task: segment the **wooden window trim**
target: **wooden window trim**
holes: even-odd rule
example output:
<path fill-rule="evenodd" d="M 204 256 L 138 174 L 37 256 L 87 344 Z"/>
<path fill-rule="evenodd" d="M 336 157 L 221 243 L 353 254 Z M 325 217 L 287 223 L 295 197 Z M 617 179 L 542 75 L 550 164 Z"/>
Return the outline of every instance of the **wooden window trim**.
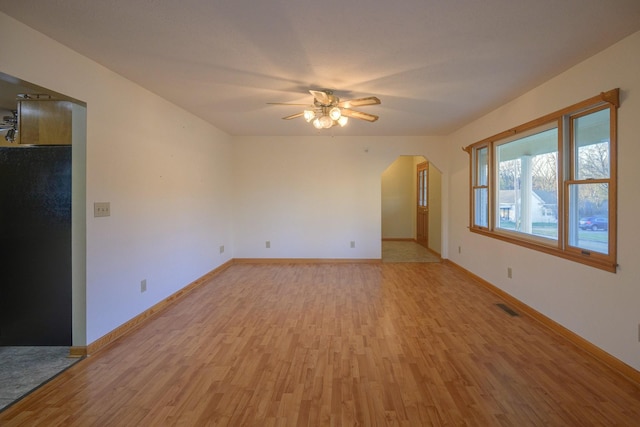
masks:
<path fill-rule="evenodd" d="M 507 242 L 615 273 L 617 269 L 617 111 L 619 105 L 619 89 L 616 88 L 510 129 L 479 141 L 463 148 L 470 156 L 469 188 L 470 192 L 469 230 L 475 233 Z M 558 208 L 558 242 L 550 244 L 533 236 L 524 235 L 520 237 L 517 232 L 504 231 L 496 228 L 496 214 L 495 210 L 496 182 L 495 148 L 496 144 L 512 136 L 555 121 L 558 125 Z M 569 204 L 568 189 L 571 184 L 582 183 L 599 183 L 606 182 L 609 188 L 608 207 L 609 224 L 608 229 L 608 254 L 585 250 L 569 245 Z M 566 122 L 571 123 L 577 118 L 608 108 L 610 112 L 610 174 L 608 179 L 575 180 L 573 174 L 574 143 L 572 126 L 565 126 Z M 487 153 L 489 169 L 488 196 L 488 227 L 475 226 L 476 208 L 475 194 L 477 189 L 486 187 L 477 185 L 478 175 L 477 150 L 488 147 Z"/>

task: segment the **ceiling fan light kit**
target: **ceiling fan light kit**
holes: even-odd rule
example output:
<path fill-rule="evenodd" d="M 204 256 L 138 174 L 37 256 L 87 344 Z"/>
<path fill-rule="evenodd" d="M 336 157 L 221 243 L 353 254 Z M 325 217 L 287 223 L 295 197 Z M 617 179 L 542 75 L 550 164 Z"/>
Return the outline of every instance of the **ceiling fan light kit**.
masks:
<path fill-rule="evenodd" d="M 342 115 L 341 109 L 338 107 L 333 107 L 330 109 L 327 107 L 323 107 L 315 110 L 305 110 L 303 116 L 307 122 L 311 122 L 316 129 L 327 129 L 337 125 L 344 127 L 348 121 L 348 117 Z"/>
<path fill-rule="evenodd" d="M 350 117 L 371 122 L 377 121 L 378 116 L 350 109 L 355 106 L 379 105 L 382 102 L 376 97 L 369 97 L 350 100 L 341 102 L 337 96 L 333 95 L 333 92 L 329 90 L 318 91 L 314 90 L 309 90 L 314 98 L 313 105 L 306 108 L 303 112 L 283 117 L 284 120 L 288 120 L 303 116 L 306 122 L 310 123 L 317 129 L 327 129 L 336 126 L 344 127 L 348 122 Z M 275 103 L 271 103 L 277 105 L 300 105 L 298 104 Z"/>

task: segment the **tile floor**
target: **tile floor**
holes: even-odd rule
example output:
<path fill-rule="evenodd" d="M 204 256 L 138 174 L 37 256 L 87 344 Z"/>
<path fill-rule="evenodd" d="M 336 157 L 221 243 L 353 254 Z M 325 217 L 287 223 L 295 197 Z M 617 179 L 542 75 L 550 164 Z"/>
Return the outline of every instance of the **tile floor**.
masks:
<path fill-rule="evenodd" d="M 80 358 L 69 358 L 69 347 L 13 346 L 0 346 L 0 411 L 1 411 L 33 390 L 77 362 Z"/>
<path fill-rule="evenodd" d="M 438 256 L 421 245 L 413 241 L 382 241 L 382 262 L 440 262 L 441 260 Z"/>

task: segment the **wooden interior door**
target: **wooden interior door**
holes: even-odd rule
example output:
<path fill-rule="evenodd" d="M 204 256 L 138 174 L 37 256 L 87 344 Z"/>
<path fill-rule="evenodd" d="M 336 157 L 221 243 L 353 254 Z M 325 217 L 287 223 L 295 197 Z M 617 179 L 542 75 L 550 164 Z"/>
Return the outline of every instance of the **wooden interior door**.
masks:
<path fill-rule="evenodd" d="M 417 165 L 417 230 L 416 236 L 417 242 L 428 248 L 428 217 L 429 213 L 428 200 L 428 162 L 424 162 Z"/>

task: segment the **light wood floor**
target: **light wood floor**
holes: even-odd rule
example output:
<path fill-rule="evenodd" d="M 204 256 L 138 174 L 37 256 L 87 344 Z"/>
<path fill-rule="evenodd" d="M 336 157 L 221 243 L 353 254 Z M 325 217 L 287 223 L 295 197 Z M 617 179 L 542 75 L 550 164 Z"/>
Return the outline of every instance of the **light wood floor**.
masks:
<path fill-rule="evenodd" d="M 234 265 L 133 332 L 76 365 L 0 415 L 0 425 L 92 426 L 311 425 L 432 425 L 515 426 L 541 425 L 564 426 L 616 425 L 637 426 L 640 419 L 640 387 L 594 360 L 527 317 L 512 317 L 497 307 L 498 299 L 455 268 L 443 263 L 407 264 Z"/>

